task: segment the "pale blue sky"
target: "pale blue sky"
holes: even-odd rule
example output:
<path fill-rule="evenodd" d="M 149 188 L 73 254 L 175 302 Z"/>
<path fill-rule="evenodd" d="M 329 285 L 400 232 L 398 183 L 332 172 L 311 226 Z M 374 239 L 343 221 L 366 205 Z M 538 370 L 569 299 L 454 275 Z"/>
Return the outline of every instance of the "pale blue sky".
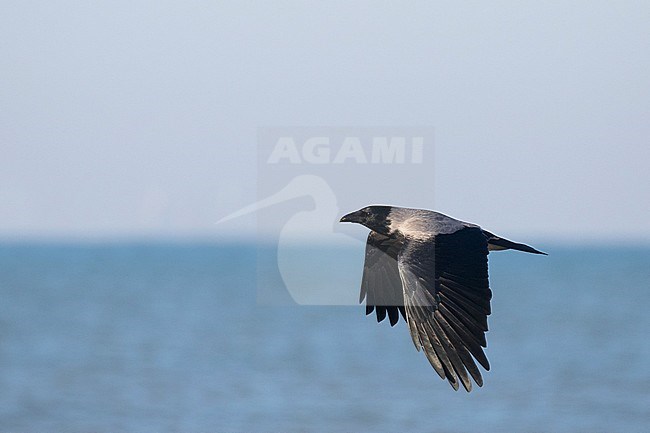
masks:
<path fill-rule="evenodd" d="M 435 199 L 430 207 L 501 233 L 559 240 L 622 239 L 626 241 L 650 241 L 650 2 L 352 2 L 297 2 L 137 1 L 99 2 L 63 1 L 3 2 L 0 15 L 0 237 L 69 236 L 79 238 L 139 236 L 236 236 L 250 231 L 256 221 L 249 215 L 224 228 L 214 221 L 256 200 L 257 181 L 256 136 L 258 126 L 398 126 L 421 125 L 435 127 Z"/>

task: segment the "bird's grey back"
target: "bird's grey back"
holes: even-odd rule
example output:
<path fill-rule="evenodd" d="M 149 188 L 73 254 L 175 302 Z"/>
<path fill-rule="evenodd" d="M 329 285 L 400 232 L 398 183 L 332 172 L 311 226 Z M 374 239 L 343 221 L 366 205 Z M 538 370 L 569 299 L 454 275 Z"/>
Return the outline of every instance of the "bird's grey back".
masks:
<path fill-rule="evenodd" d="M 399 230 L 403 235 L 417 239 L 425 239 L 440 234 L 450 234 L 467 227 L 479 227 L 476 225 L 457 220 L 441 213 L 429 210 L 405 208 L 393 207 L 388 216 L 390 223 L 390 228 L 391 232 Z"/>

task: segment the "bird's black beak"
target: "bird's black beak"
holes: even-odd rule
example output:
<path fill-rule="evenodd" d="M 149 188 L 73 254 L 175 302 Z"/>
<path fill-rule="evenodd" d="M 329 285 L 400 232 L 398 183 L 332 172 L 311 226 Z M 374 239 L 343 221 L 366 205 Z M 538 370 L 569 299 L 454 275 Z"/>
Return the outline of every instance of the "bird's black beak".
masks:
<path fill-rule="evenodd" d="M 348 222 L 357 223 L 361 221 L 361 216 L 362 218 L 363 214 L 361 211 L 356 211 L 351 213 L 350 213 L 341 217 L 340 222 Z"/>

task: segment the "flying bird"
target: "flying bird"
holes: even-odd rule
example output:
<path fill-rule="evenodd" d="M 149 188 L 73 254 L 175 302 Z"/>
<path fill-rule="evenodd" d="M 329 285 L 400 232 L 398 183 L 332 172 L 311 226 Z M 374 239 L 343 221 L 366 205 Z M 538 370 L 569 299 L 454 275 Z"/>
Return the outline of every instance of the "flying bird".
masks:
<path fill-rule="evenodd" d="M 416 349 L 423 351 L 433 368 L 442 379 L 447 379 L 454 389 L 459 390 L 459 381 L 469 393 L 472 388 L 471 376 L 479 387 L 484 383 L 475 360 L 488 372 L 490 366 L 482 348 L 486 348 L 487 317 L 491 312 L 490 302 L 492 295 L 489 285 L 487 256 L 490 251 L 511 249 L 536 254 L 546 254 L 527 245 L 513 242 L 495 235 L 474 224 L 461 221 L 435 211 L 372 205 L 343 216 L 339 221 L 362 224 L 372 231 L 368 234 L 359 302 L 366 301 L 366 314 L 376 313 L 378 323 L 388 317 L 392 327 L 398 322 L 400 313 L 406 322 Z"/>

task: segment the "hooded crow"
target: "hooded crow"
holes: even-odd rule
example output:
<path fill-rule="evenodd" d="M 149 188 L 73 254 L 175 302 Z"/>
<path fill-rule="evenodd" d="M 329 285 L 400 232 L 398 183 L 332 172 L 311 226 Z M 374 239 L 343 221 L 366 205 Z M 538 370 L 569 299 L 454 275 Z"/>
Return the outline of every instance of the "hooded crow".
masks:
<path fill-rule="evenodd" d="M 458 391 L 460 382 L 468 392 L 472 389 L 471 376 L 478 386 L 483 386 L 483 379 L 474 359 L 487 371 L 491 368 L 482 348 L 486 348 L 487 316 L 491 313 L 490 304 L 492 293 L 489 287 L 487 258 L 489 251 L 511 249 L 536 254 L 546 254 L 527 245 L 513 242 L 495 235 L 474 224 L 463 222 L 434 211 L 386 206 L 369 206 L 341 217 L 340 221 L 362 224 L 371 230 L 367 240 L 359 303 L 366 299 L 366 315 L 375 311 L 379 323 L 388 316 L 391 326 L 397 324 L 400 313 L 408 325 L 413 342 L 418 351 L 423 350 L 429 362 L 440 377 L 447 380 Z"/>

